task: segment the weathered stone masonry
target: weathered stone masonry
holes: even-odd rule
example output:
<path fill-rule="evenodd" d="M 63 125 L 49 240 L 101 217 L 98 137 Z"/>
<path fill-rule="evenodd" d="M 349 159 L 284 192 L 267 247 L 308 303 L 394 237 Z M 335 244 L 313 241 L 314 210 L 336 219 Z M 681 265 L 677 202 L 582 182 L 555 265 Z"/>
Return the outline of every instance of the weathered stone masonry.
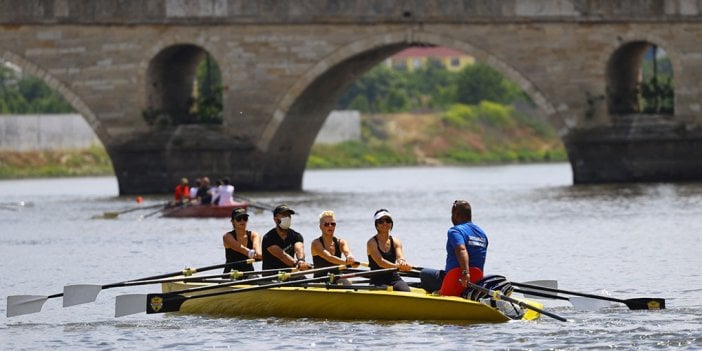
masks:
<path fill-rule="evenodd" d="M 622 1 L 570 0 L 453 1 L 325 0 L 199 0 L 101 1 L 91 0 L 1 0 L 0 5 L 0 57 L 37 76 L 64 95 L 93 128 L 111 156 L 122 194 L 169 192 L 180 177 L 231 177 L 240 189 L 300 189 L 307 156 L 316 135 L 340 94 L 366 71 L 397 51 L 416 44 L 447 46 L 464 51 L 496 68 L 525 90 L 559 132 L 569 153 L 576 183 L 631 181 L 702 180 L 702 88 L 702 9 L 697 1 L 677 0 Z M 607 68 L 614 51 L 630 43 L 650 43 L 665 49 L 674 67 L 675 111 L 673 115 L 656 116 L 633 113 L 611 113 L 607 107 L 613 74 L 628 67 Z M 183 109 L 182 97 L 196 61 L 208 52 L 220 66 L 224 84 L 224 121 L 222 125 L 148 126 L 141 113 L 152 107 Z"/>

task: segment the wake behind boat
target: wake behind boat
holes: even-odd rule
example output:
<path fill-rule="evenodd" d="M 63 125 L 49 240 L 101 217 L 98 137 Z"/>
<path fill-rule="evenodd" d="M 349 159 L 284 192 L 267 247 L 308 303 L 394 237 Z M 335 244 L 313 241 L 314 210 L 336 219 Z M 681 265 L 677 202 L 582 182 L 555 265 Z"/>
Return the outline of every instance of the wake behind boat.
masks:
<path fill-rule="evenodd" d="M 315 318 L 341 320 L 394 320 L 447 321 L 465 323 L 498 323 L 512 320 L 505 313 L 487 304 L 458 297 L 441 296 L 426 293 L 424 289 L 412 288 L 412 292 L 399 292 L 367 286 L 309 285 L 269 288 L 186 300 L 180 307 L 179 313 L 233 317 L 239 316 L 254 317 Z M 192 288 L 216 285 L 212 283 L 190 282 L 192 283 L 171 282 L 162 284 L 163 293 Z M 208 292 L 223 292 L 255 287 L 250 285 L 236 285 L 209 290 Z M 530 310 L 525 310 L 521 320 L 533 320 L 540 317 L 540 313 Z M 157 296 L 146 303 L 153 309 L 158 309 L 161 302 Z M 529 300 L 531 305 L 543 308 L 542 304 Z"/>

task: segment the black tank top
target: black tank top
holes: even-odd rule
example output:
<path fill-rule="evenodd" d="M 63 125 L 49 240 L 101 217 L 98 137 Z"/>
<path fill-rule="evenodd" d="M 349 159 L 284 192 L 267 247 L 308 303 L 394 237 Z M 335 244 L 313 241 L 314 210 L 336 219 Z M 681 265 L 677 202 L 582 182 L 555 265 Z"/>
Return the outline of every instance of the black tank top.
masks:
<path fill-rule="evenodd" d="M 226 262 L 233 262 L 245 260 L 249 259 L 248 255 L 246 255 L 230 248 L 225 248 L 225 252 Z M 232 266 L 228 266 L 224 268 L 224 273 L 227 273 L 233 270 L 242 271 L 253 271 L 254 269 L 253 264 L 247 263 L 240 263 Z M 246 247 L 249 249 L 253 249 L 253 242 L 251 238 L 251 231 L 246 230 L 247 243 Z M 227 233 L 236 239 L 236 235 L 235 231 L 231 231 Z"/>
<path fill-rule="evenodd" d="M 313 263 L 315 269 L 320 268 L 335 266 L 337 265 L 326 260 L 322 257 L 318 255 L 313 255 Z M 334 256 L 341 258 L 341 252 L 338 238 L 332 236 L 335 249 Z M 326 276 L 328 272 L 318 272 L 313 275 L 316 277 Z M 324 248 L 324 243 L 321 236 L 317 239 L 321 242 Z"/>
<path fill-rule="evenodd" d="M 391 285 L 397 280 L 401 279 L 399 274 L 396 270 L 395 272 L 393 272 L 378 274 L 370 276 L 370 280 L 371 284 L 376 285 Z M 383 252 L 379 244 L 377 236 L 374 237 L 379 251 L 383 259 L 395 263 L 396 259 L 396 255 L 394 241 L 392 237 L 393 236 L 389 236 L 390 244 L 390 248 L 388 252 Z M 369 266 L 371 270 L 375 270 L 382 269 L 370 255 L 368 255 Z"/>

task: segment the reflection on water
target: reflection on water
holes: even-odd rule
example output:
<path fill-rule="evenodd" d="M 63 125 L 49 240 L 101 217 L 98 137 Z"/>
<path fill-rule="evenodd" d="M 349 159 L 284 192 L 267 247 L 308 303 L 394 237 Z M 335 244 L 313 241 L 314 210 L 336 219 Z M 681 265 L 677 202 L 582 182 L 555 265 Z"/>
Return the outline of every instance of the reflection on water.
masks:
<path fill-rule="evenodd" d="M 402 238 L 409 261 L 415 265 L 442 268 L 445 253 L 445 233 L 450 224 L 450 206 L 454 199 L 468 199 L 474 207 L 474 221 L 485 229 L 491 241 L 485 270 L 489 273 L 500 273 L 513 280 L 558 279 L 561 288 L 591 293 L 607 292 L 617 298 L 666 297 L 667 311 L 631 311 L 622 305 L 605 311 L 577 312 L 564 302 L 545 301 L 548 309 L 571 320 L 562 324 L 546 317 L 539 321 L 472 326 L 415 322 L 378 323 L 371 321 L 348 322 L 296 319 L 238 319 L 189 316 L 137 315 L 113 319 L 114 297 L 121 294 L 153 292 L 158 287 L 138 287 L 104 290 L 95 303 L 62 309 L 60 300 L 49 300 L 41 313 L 4 319 L 0 327 L 3 349 L 157 348 L 189 349 L 262 348 L 292 349 L 367 348 L 395 345 L 415 349 L 515 348 L 519 349 L 650 348 L 673 346 L 701 348 L 702 277 L 700 273 L 702 245 L 702 184 L 628 184 L 573 186 L 568 164 L 543 165 L 515 166 L 308 171 L 305 175 L 303 192 L 256 193 L 237 190 L 264 203 L 289 203 L 298 213 L 293 219 L 293 227 L 304 235 L 307 245 L 319 235 L 317 215 L 328 208 L 337 212 L 337 234 L 349 241 L 356 257 L 365 257 L 365 242 L 373 233 L 372 213 L 379 208 L 389 208 L 395 219 L 394 235 Z M 57 293 L 68 283 L 107 283 L 218 263 L 224 259 L 220 236 L 231 226 L 227 219 L 194 219 L 140 218 L 141 211 L 126 213 L 113 220 L 90 219 L 95 215 L 137 206 L 133 196 L 118 197 L 115 178 L 91 178 L 0 181 L 3 202 L 32 201 L 35 206 L 0 211 L 0 263 L 5 270 L 0 295 Z M 273 226 L 271 213 L 253 212 L 248 226 L 262 234 Z M 167 196 L 146 198 L 145 206 L 167 200 Z"/>

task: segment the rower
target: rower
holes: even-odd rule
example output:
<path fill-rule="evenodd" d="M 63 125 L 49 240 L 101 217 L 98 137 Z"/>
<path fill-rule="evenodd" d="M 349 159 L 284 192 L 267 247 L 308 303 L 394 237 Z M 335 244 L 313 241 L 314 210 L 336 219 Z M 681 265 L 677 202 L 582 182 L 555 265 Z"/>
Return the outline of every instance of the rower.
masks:
<path fill-rule="evenodd" d="M 289 268 L 294 267 L 302 270 L 310 269 L 310 265 L 305 261 L 304 246 L 304 240 L 302 235 L 291 228 L 291 216 L 296 212 L 284 203 L 274 208 L 273 213 L 273 219 L 276 226 L 269 231 L 263 236 L 262 245 L 262 270 Z"/>

